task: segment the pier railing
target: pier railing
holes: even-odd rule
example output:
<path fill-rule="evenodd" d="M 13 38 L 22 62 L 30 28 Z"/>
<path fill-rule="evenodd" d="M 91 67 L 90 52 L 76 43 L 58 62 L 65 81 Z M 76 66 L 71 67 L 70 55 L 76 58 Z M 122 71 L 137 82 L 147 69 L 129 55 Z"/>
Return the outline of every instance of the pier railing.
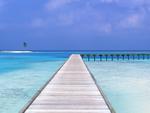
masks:
<path fill-rule="evenodd" d="M 92 60 L 95 61 L 99 61 L 97 60 L 102 61 L 106 60 L 104 61 L 112 60 L 110 61 L 117 60 L 143 60 L 150 59 L 150 53 L 148 54 L 143 53 L 139 53 L 125 54 L 118 54 L 116 53 L 108 54 L 104 53 L 106 54 L 80 54 L 83 59 L 87 59 L 88 61 Z"/>

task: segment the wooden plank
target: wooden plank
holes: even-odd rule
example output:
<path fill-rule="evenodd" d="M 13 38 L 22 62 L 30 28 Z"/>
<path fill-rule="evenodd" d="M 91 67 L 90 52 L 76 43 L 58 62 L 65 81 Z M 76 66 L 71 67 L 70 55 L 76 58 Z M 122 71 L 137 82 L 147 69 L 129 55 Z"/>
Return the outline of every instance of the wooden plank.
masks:
<path fill-rule="evenodd" d="M 111 113 L 110 110 L 106 110 L 103 109 L 99 110 L 27 110 L 26 113 Z"/>
<path fill-rule="evenodd" d="M 80 56 L 81 55 L 71 55 L 71 56 L 68 60 L 63 66 L 55 75 L 53 79 L 49 82 L 38 96 L 30 104 L 22 113 L 112 113 L 108 105 L 103 97 L 91 75 Z"/>

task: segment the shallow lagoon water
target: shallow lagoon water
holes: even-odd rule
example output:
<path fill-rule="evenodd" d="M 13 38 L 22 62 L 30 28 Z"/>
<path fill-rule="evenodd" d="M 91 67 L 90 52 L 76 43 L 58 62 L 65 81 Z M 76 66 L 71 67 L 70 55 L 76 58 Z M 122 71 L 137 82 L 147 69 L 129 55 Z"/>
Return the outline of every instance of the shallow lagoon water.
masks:
<path fill-rule="evenodd" d="M 51 57 L 53 56 L 49 54 L 33 54 L 0 54 L 0 101 L 0 113 L 18 113 L 24 106 L 33 96 L 45 83 L 48 79 L 50 79 L 53 74 L 61 67 L 65 60 L 65 58 L 59 58 L 55 56 Z"/>
<path fill-rule="evenodd" d="M 150 66 L 150 61 L 135 61 L 131 60 L 131 61 L 113 61 L 104 62 L 106 61 L 100 62 L 86 62 L 86 63 L 96 79 L 98 84 L 102 89 L 110 102 L 117 113 L 150 113 Z"/>
<path fill-rule="evenodd" d="M 20 110 L 31 98 L 45 83 L 56 71 L 60 67 L 61 67 L 64 62 L 67 58 L 72 52 L 67 53 L 63 52 L 59 53 L 55 52 L 46 53 L 42 53 L 38 52 L 34 53 L 0 53 L 0 109 L 0 113 L 18 113 Z M 113 61 L 104 62 L 106 61 L 101 62 L 97 61 L 95 62 L 91 61 L 86 63 L 96 79 L 99 85 L 102 89 L 117 113 L 150 113 L 150 106 L 149 108 L 150 102 L 150 61 L 135 61 L 131 60 L 129 61 Z"/>

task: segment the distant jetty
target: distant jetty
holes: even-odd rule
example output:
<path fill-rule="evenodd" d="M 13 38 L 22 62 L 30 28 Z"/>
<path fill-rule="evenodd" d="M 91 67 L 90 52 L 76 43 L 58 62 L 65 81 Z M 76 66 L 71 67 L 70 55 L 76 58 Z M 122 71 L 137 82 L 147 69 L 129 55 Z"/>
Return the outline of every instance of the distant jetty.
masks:
<path fill-rule="evenodd" d="M 94 53 L 96 54 L 92 53 L 94 54 L 81 54 L 81 56 L 83 59 L 87 59 L 89 62 L 90 60 L 97 61 L 102 61 L 106 60 L 104 61 L 112 60 L 110 61 L 117 60 L 137 60 L 135 59 L 139 60 L 143 59 L 141 60 L 150 59 L 150 53 L 106 53 L 104 54 L 100 53 L 102 54 L 98 54 Z"/>

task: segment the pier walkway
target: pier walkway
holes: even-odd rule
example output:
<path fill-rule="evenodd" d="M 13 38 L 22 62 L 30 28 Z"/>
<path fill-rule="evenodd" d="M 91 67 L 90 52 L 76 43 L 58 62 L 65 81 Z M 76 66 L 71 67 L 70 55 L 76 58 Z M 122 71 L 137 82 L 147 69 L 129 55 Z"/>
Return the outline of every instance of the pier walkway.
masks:
<path fill-rule="evenodd" d="M 79 55 L 71 55 L 69 59 L 68 60 L 54 76 L 51 80 L 43 89 L 32 101 L 23 111 L 22 109 L 22 113 L 113 113 L 110 108 L 108 104 L 105 100 L 104 97 L 99 89 L 96 84 L 92 76 L 88 70 L 82 59 Z"/>

